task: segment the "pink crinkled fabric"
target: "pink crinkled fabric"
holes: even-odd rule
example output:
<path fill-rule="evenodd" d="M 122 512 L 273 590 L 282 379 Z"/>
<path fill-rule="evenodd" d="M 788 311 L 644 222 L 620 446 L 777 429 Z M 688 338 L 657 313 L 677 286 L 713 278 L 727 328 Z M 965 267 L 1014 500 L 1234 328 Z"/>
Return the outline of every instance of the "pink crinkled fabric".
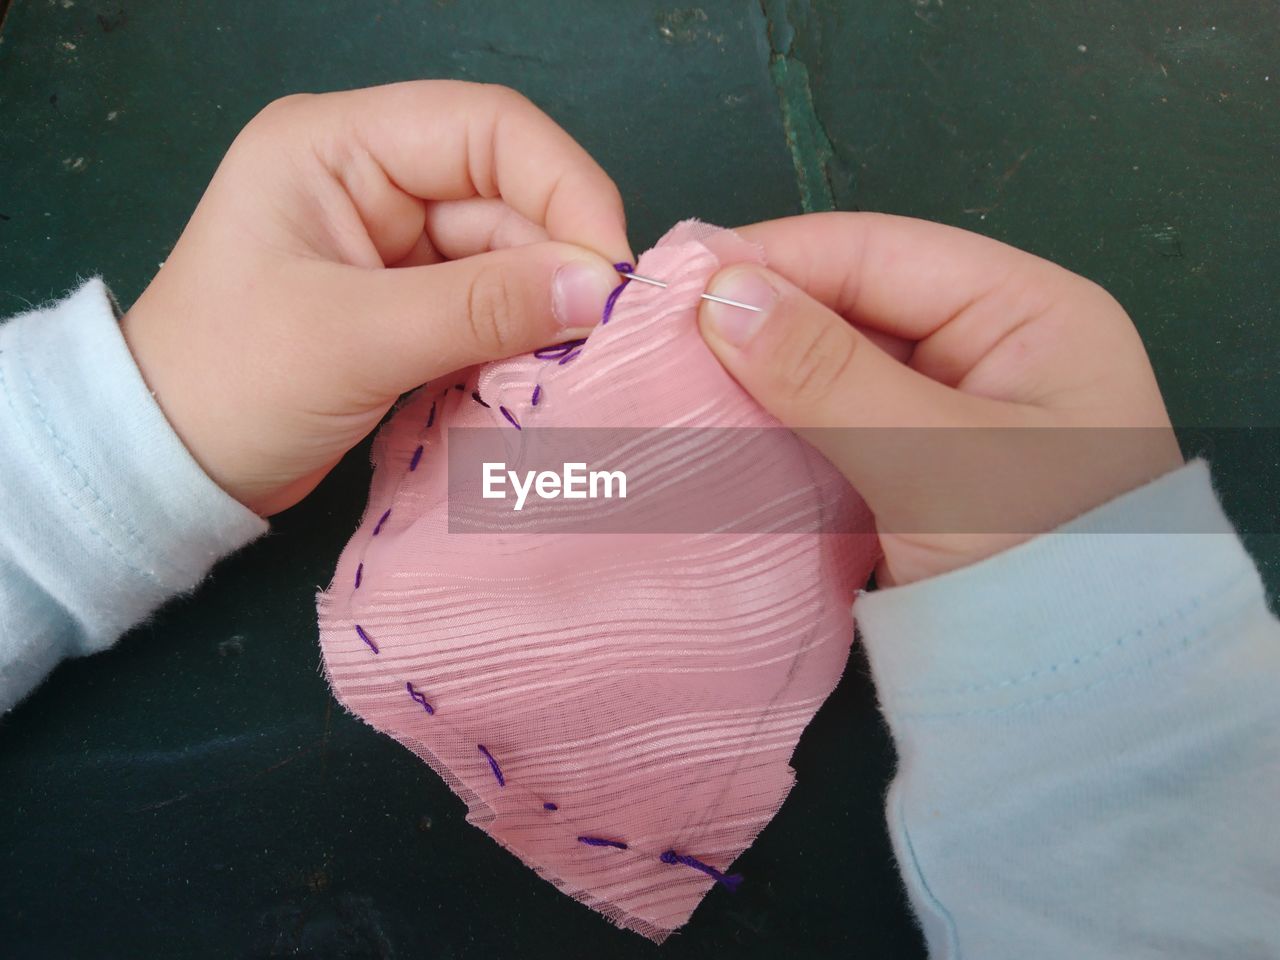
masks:
<path fill-rule="evenodd" d="M 648 533 L 460 532 L 450 526 L 448 448 L 452 427 L 487 428 L 533 443 L 534 427 L 778 427 L 722 368 L 697 333 L 696 311 L 707 280 L 724 263 L 762 259 L 759 250 L 730 232 L 688 220 L 672 229 L 637 265 L 637 273 L 667 281 L 666 290 L 633 282 L 625 288 L 607 325 L 598 326 L 568 363 L 528 355 L 484 366 L 459 391 L 451 384 L 429 384 L 405 401 L 374 442 L 375 473 L 365 518 L 339 560 L 333 583 L 318 598 L 321 649 L 332 690 L 345 707 L 425 760 L 468 806 L 468 819 L 555 886 L 618 924 L 659 942 L 684 924 L 713 885 L 736 886 L 730 866 L 774 816 L 795 782 L 789 761 L 801 733 L 841 676 L 853 637 L 852 602 L 878 557 L 874 534 L 809 531 Z M 824 513 L 841 512 L 871 531 L 867 508 L 827 461 L 788 432 L 767 430 L 765 455 L 752 454 L 754 469 Z M 759 504 L 748 482 L 717 493 L 717 503 L 750 514 Z M 720 472 L 743 473 L 730 448 Z M 609 508 L 591 500 L 573 504 L 577 511 Z"/>

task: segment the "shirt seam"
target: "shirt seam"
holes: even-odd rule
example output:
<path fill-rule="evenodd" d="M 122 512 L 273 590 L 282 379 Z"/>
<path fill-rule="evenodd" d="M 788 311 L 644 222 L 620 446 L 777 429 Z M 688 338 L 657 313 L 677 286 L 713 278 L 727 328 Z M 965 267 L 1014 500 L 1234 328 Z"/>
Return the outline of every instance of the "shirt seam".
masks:
<path fill-rule="evenodd" d="M 23 375 L 34 410 L 41 424 L 50 438 L 59 457 L 69 468 L 92 498 L 119 527 L 129 542 L 135 547 L 141 550 L 145 549 L 141 537 L 127 521 L 117 515 L 98 492 L 91 479 L 70 456 L 60 437 L 45 413 L 31 371 L 24 361 L 21 346 L 18 351 L 17 364 Z"/>
<path fill-rule="evenodd" d="M 144 570 L 135 565 L 103 532 L 99 530 L 92 520 L 60 484 L 56 482 L 52 484 L 66 502 L 81 518 L 87 530 L 104 544 L 110 553 L 129 570 L 159 586 L 164 586 L 153 572 Z M 4 374 L 3 365 L 0 365 L 0 392 L 4 393 L 7 404 L 13 415 L 16 428 L 26 433 L 22 426 L 23 418 L 17 408 L 12 391 Z M 60 457 L 70 466 L 75 467 L 64 453 Z M 94 490 L 89 488 L 97 501 L 102 502 Z M 51 426 L 45 421 L 46 428 L 54 436 Z M 29 432 L 26 439 L 31 443 Z M 32 445 L 33 453 L 36 448 Z"/>
<path fill-rule="evenodd" d="M 1255 598 L 1249 597 L 1228 608 L 1223 614 L 1221 620 L 1206 624 L 1197 630 L 1179 637 L 1148 657 L 1123 669 L 1105 674 L 1094 682 L 1015 703 L 993 707 L 954 711 L 897 711 L 890 705 L 886 706 L 887 711 L 895 713 L 902 719 L 931 720 L 979 716 L 991 716 L 1025 710 L 1055 701 L 1085 694 L 1115 680 L 1134 675 L 1165 661 L 1173 660 L 1195 648 L 1197 644 L 1227 621 L 1243 616 L 1255 603 Z"/>
<path fill-rule="evenodd" d="M 1241 571 L 1235 570 L 1230 575 L 1192 595 L 1190 601 L 1168 614 L 1161 615 L 1121 634 L 1096 649 L 1034 669 L 1024 674 L 1001 680 L 947 687 L 901 689 L 890 694 L 893 699 L 912 699 L 921 697 L 979 693 L 1019 686 L 1049 674 L 1055 674 L 1102 658 L 1152 631 L 1166 627 L 1177 621 L 1185 620 L 1202 608 L 1206 597 L 1223 593 L 1238 581 Z"/>
<path fill-rule="evenodd" d="M 910 860 L 910 866 L 919 884 L 923 896 L 942 918 L 945 923 L 947 933 L 946 956 L 957 959 L 961 956 L 959 946 L 957 925 L 952 915 L 933 892 L 925 877 L 909 831 L 903 802 L 899 800 L 897 806 L 898 815 L 905 851 Z"/>

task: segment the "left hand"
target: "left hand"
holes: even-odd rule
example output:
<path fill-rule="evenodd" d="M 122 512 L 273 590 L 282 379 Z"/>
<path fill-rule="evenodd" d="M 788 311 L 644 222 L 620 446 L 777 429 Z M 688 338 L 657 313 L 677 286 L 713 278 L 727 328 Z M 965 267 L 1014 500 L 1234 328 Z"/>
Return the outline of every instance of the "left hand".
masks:
<path fill-rule="evenodd" d="M 141 371 L 173 427 L 204 470 L 230 494 L 264 517 L 296 504 L 378 422 L 401 393 L 454 370 L 582 335 L 598 321 L 606 295 L 618 281 L 610 262 L 631 259 L 620 195 L 608 176 L 572 138 L 522 96 L 501 87 L 446 81 L 422 81 L 340 93 L 286 97 L 263 109 L 233 143 L 170 257 L 123 321 L 123 332 Z"/>

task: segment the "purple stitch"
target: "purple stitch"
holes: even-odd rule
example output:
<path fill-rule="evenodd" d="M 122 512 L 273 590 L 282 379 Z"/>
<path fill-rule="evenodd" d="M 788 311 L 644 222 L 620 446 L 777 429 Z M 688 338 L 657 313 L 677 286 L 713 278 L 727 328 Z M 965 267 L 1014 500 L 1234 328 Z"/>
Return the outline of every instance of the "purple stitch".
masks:
<path fill-rule="evenodd" d="M 578 356 L 582 351 L 578 349 L 574 349 L 558 361 L 558 365 L 564 365 Z"/>
<path fill-rule="evenodd" d="M 406 687 L 407 691 L 412 698 L 424 708 L 425 712 L 429 715 L 433 715 L 435 711 L 432 706 L 427 700 L 424 694 L 416 690 L 411 682 L 406 682 Z"/>
<path fill-rule="evenodd" d="M 518 430 L 522 429 L 521 425 L 510 411 L 505 406 L 499 405 L 499 412 Z"/>
<path fill-rule="evenodd" d="M 724 874 L 707 864 L 691 856 L 678 854 L 673 850 L 667 850 L 658 858 L 664 863 L 672 865 L 680 864 L 692 867 L 710 876 L 718 883 L 724 886 L 731 891 L 736 891 L 744 879 L 740 874 Z"/>
<path fill-rule="evenodd" d="M 411 472 L 415 471 L 421 459 L 424 448 L 422 444 L 419 444 L 416 449 L 412 457 L 409 467 L 409 471 Z"/>
<path fill-rule="evenodd" d="M 554 811 L 558 810 L 558 805 L 552 802 L 544 802 L 543 806 L 545 810 Z"/>
<path fill-rule="evenodd" d="M 486 408 L 490 408 L 490 405 L 482 399 L 478 391 L 473 391 L 471 395 L 472 399 L 483 407 Z"/>
<path fill-rule="evenodd" d="M 378 536 L 384 524 L 391 514 L 391 510 L 389 507 L 380 518 L 377 523 L 372 533 L 372 536 Z"/>
<path fill-rule="evenodd" d="M 531 406 L 537 406 L 542 392 L 542 388 L 540 384 L 535 386 L 531 399 Z"/>
<path fill-rule="evenodd" d="M 380 653 L 379 648 L 362 627 L 357 624 L 355 630 L 362 641 L 369 646 L 372 651 L 376 654 Z"/>
<path fill-rule="evenodd" d="M 585 338 L 568 341 L 539 349 L 534 351 L 534 358 L 548 360 L 558 359 L 586 342 Z"/>
<path fill-rule="evenodd" d="M 625 842 L 589 836 L 578 836 L 577 840 L 581 843 L 591 846 L 598 847 L 609 847 L 624 850 L 630 849 Z"/>
<path fill-rule="evenodd" d="M 464 384 L 455 384 L 454 389 L 460 392 L 464 392 L 465 388 Z"/>
<path fill-rule="evenodd" d="M 621 283 L 611 291 L 605 303 L 602 315 L 601 324 L 607 324 L 610 320 L 615 305 L 623 291 L 630 281 L 629 277 L 623 277 Z M 630 273 L 635 271 L 632 264 L 626 262 L 614 263 L 614 269 L 620 273 Z"/>
<path fill-rule="evenodd" d="M 505 779 L 498 763 L 487 748 L 483 745 L 478 745 L 478 749 L 483 755 L 488 762 L 494 775 L 498 782 L 500 787 L 505 787 Z"/>
<path fill-rule="evenodd" d="M 437 405 L 433 400 L 425 428 L 430 429 L 433 425 L 436 414 L 436 409 Z"/>
<path fill-rule="evenodd" d="M 361 561 L 358 565 L 355 577 L 355 589 L 359 589 L 362 581 L 363 564 Z"/>

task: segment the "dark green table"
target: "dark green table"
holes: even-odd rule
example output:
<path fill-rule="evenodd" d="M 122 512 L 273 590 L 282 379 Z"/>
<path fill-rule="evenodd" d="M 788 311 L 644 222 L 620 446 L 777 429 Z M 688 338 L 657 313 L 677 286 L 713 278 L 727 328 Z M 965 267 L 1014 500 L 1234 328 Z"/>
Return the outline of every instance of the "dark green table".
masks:
<path fill-rule="evenodd" d="M 427 75 L 505 82 L 532 96 L 587 146 L 622 185 L 638 248 L 689 214 L 729 225 L 817 208 L 878 209 L 933 218 L 987 233 L 1058 260 L 1111 288 L 1145 334 L 1176 422 L 1194 428 L 1280 426 L 1276 339 L 1280 278 L 1280 66 L 1276 0 L 1104 0 L 1086 5 L 1034 0 L 866 0 L 849 3 L 740 0 L 677 8 L 646 1 L 201 3 L 189 0 L 14 0 L 0 29 L 0 314 L 55 295 L 98 271 L 129 304 L 164 258 L 229 140 L 262 103 L 286 92 L 350 87 Z M 750 881 L 736 897 L 714 891 L 686 930 L 659 950 L 559 895 L 463 820 L 462 804 L 413 756 L 334 707 L 319 671 L 312 599 L 357 521 L 368 481 L 367 448 L 358 449 L 306 503 L 276 520 L 274 535 L 221 565 L 198 594 L 175 602 L 108 654 L 66 666 L 0 727 L 0 955 L 8 957 L 463 957 L 554 956 L 917 957 L 924 951 L 899 889 L 879 805 L 894 762 L 863 661 L 857 659 L 797 751 L 798 786 L 782 813 L 738 864 Z M 1220 466 L 1233 514 L 1248 529 L 1273 591 L 1280 582 L 1273 486 L 1230 458 Z"/>

